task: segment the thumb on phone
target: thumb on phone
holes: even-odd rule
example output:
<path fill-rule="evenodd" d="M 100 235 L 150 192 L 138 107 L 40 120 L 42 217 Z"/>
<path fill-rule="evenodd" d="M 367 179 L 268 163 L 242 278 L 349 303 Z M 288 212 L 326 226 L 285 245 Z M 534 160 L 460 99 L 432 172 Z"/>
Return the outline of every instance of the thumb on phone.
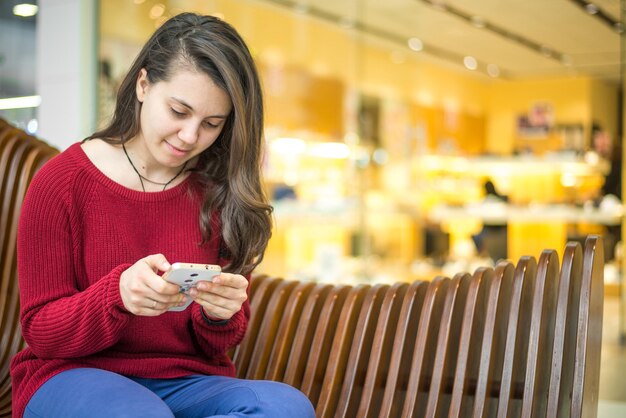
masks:
<path fill-rule="evenodd" d="M 171 265 L 163 254 L 152 254 L 143 259 L 148 265 L 155 273 L 158 271 L 168 271 L 171 267 Z"/>

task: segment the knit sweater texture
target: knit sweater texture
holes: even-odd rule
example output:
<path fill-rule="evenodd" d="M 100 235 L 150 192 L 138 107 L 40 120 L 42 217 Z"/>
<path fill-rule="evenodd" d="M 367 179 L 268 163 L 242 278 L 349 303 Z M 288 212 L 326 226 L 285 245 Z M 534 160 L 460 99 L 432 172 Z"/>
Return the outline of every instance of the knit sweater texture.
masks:
<path fill-rule="evenodd" d="M 35 175 L 24 201 L 18 227 L 18 269 L 20 290 L 22 333 L 28 346 L 11 360 L 14 417 L 22 417 L 26 405 L 38 388 L 54 375 L 69 369 L 81 367 L 100 368 L 125 375 L 149 378 L 171 378 L 194 374 L 235 376 L 234 365 L 226 352 L 242 341 L 250 314 L 248 301 L 227 323 L 213 323 L 203 316 L 201 305 L 193 303 L 183 312 L 168 312 L 156 317 L 135 316 L 125 309 L 120 294 L 119 282 L 121 273 L 138 260 L 151 254 L 162 253 L 171 262 L 226 264 L 219 256 L 221 239 L 218 215 L 212 214 L 213 235 L 209 242 L 202 244 L 199 221 L 202 194 L 190 175 L 183 183 L 162 192 L 148 193 L 131 190 L 109 179 L 89 159 L 78 142 L 50 161 Z"/>

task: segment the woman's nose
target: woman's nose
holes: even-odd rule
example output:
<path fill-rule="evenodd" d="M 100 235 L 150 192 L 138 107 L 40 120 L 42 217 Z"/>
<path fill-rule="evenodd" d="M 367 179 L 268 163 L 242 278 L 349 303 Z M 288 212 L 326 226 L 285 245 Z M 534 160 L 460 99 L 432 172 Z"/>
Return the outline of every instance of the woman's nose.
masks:
<path fill-rule="evenodd" d="M 197 141 L 199 133 L 199 125 L 193 122 L 189 122 L 184 125 L 179 131 L 178 135 L 180 139 L 186 143 L 191 144 L 195 143 Z"/>

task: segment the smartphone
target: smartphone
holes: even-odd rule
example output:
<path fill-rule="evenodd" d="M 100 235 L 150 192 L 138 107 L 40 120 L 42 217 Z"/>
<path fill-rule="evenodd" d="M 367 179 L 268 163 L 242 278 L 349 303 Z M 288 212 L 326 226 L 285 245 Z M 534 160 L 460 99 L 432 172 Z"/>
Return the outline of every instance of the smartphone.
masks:
<path fill-rule="evenodd" d="M 203 264 L 181 263 L 177 262 L 172 264 L 171 269 L 163 274 L 162 278 L 170 282 L 179 285 L 181 293 L 187 294 L 192 287 L 195 287 L 198 281 L 211 281 L 213 277 L 221 273 L 221 268 L 219 265 L 207 264 Z M 185 305 L 170 308 L 169 311 L 183 311 L 191 304 L 192 300 L 190 297 L 187 297 L 187 301 Z"/>

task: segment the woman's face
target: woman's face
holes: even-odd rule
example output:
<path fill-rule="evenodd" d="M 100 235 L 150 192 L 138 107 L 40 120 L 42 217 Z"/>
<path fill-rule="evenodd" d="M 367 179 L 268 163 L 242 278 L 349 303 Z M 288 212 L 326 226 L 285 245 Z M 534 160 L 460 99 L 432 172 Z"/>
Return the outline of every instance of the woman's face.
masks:
<path fill-rule="evenodd" d="M 174 72 L 168 81 L 162 81 L 152 84 L 148 81 L 146 69 L 142 69 L 138 78 L 136 86 L 137 99 L 142 103 L 140 115 L 140 131 L 138 138 L 142 139 L 149 154 L 146 158 L 153 159 L 153 162 L 166 167 L 178 167 L 197 156 L 213 144 L 221 132 L 232 107 L 231 101 L 227 93 L 216 85 L 208 75 L 188 69 L 181 69 Z"/>

